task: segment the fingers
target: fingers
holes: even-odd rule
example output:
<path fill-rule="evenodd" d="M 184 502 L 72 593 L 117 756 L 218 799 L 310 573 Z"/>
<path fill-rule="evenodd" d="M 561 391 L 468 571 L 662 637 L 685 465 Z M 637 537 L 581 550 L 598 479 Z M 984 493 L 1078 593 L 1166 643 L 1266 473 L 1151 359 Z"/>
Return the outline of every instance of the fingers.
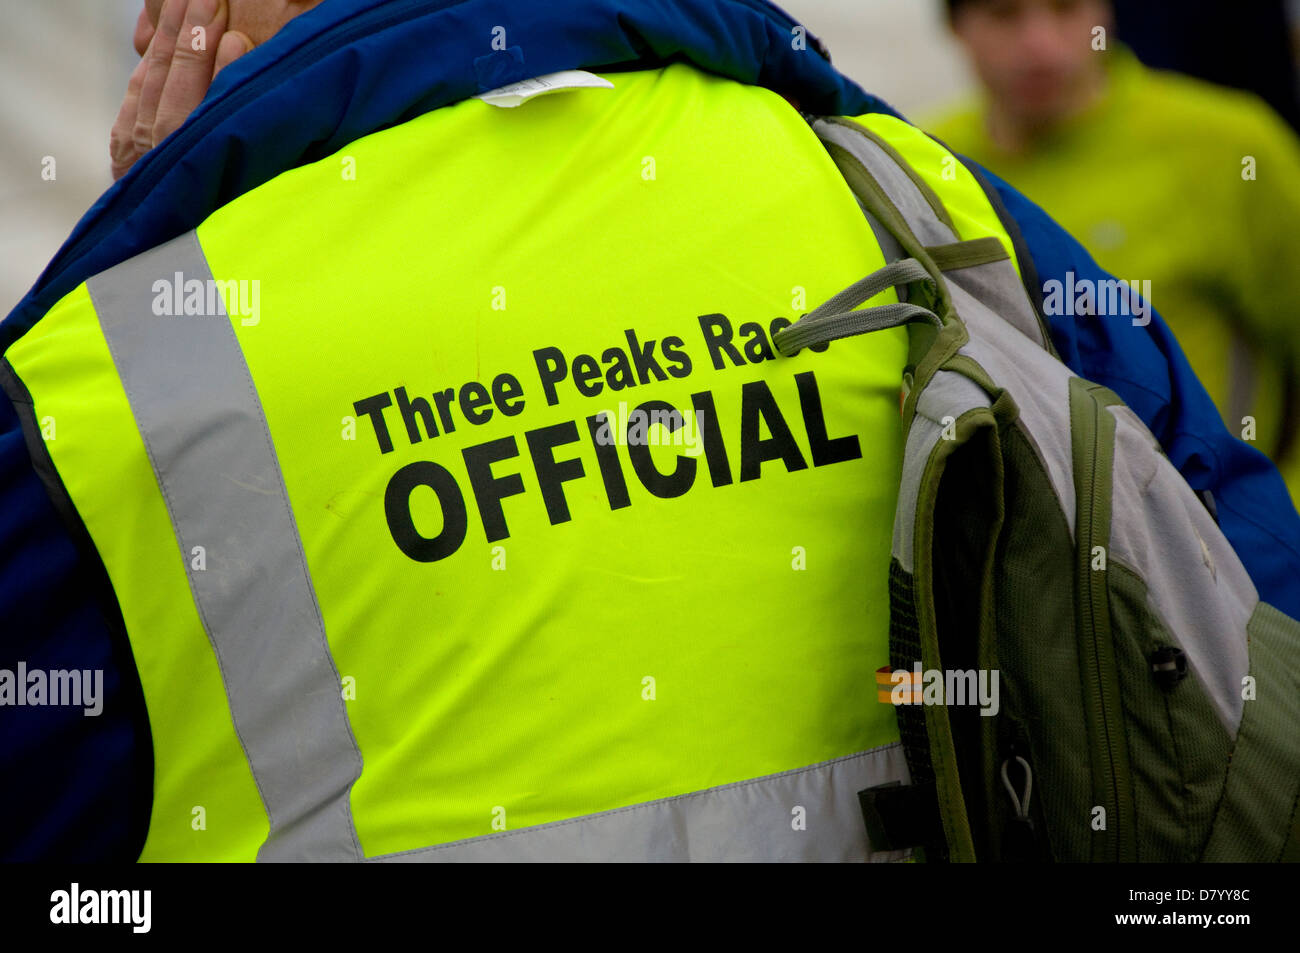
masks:
<path fill-rule="evenodd" d="M 171 64 L 188 0 L 166 0 L 161 12 L 157 30 L 144 60 L 149 63 L 141 91 L 134 130 L 135 147 L 141 156 L 155 145 L 154 128 L 158 108 Z"/>
<path fill-rule="evenodd" d="M 206 94 L 214 76 L 219 51 L 227 20 L 227 0 L 190 0 L 174 43 L 173 52 L 154 118 L 153 145 L 159 143 L 179 127 L 200 103 Z"/>
<path fill-rule="evenodd" d="M 119 178 L 142 156 L 182 125 L 204 98 L 216 73 L 254 47 L 248 36 L 235 30 L 227 34 L 228 0 L 158 0 L 161 4 L 156 30 L 146 16 L 137 25 L 135 40 L 137 50 L 146 43 L 141 61 L 129 80 L 125 98 L 110 135 L 110 154 L 114 179 Z"/>
<path fill-rule="evenodd" d="M 238 31 L 229 31 L 222 35 L 217 51 L 214 75 L 238 58 L 253 49 L 254 44 L 248 36 Z"/>
<path fill-rule="evenodd" d="M 133 45 L 138 55 L 144 56 L 153 37 L 155 30 L 147 8 L 142 6 L 138 19 L 133 39 Z"/>
<path fill-rule="evenodd" d="M 123 103 L 110 135 L 110 155 L 113 179 L 118 179 L 128 170 L 141 155 L 136 145 L 135 130 L 141 92 L 149 64 L 147 57 L 143 57 L 131 75 Z"/>

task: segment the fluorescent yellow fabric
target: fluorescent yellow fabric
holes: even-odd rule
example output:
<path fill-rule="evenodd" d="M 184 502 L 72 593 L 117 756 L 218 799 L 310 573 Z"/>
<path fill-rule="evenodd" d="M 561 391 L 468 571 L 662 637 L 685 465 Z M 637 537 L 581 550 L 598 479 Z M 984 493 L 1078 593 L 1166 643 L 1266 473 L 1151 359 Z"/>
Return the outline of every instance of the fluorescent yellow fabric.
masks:
<path fill-rule="evenodd" d="M 251 859 L 269 831 L 269 823 L 230 717 L 224 686 L 207 636 L 195 609 L 185 572 L 190 555 L 181 553 L 163 500 L 84 284 L 61 301 L 5 355 L 33 396 L 36 420 L 49 422 L 54 438 L 45 441 L 53 462 L 105 564 L 126 624 L 148 711 L 155 759 L 153 813 L 141 860 L 200 859 L 221 861 Z"/>
<path fill-rule="evenodd" d="M 1020 274 L 1020 266 L 1011 237 L 1006 231 L 988 197 L 974 175 L 943 145 L 914 125 L 884 114 L 867 114 L 854 120 L 885 141 L 897 155 L 939 199 L 956 229 L 958 241 L 971 241 L 987 237 L 996 237 L 1002 243 L 1016 270 Z"/>
<path fill-rule="evenodd" d="M 337 155 L 285 174 L 218 211 L 197 232 L 216 279 L 259 282 L 258 315 L 232 321 L 269 424 L 365 767 L 350 799 L 357 832 L 367 857 L 534 825 L 810 765 L 898 740 L 893 707 L 873 702 L 873 670 L 888 663 L 888 560 L 902 451 L 897 399 L 907 343 L 902 329 L 834 343 L 826 352 L 765 361 L 774 320 L 792 320 L 884 263 L 853 196 L 811 131 L 778 95 L 679 66 L 607 76 L 616 88 L 564 92 L 505 111 L 472 99 L 363 139 Z M 47 371 L 29 360 L 39 407 L 113 393 L 112 431 L 131 467 L 110 487 L 96 483 L 105 434 L 59 433 L 76 447 L 54 457 L 78 507 L 107 513 L 91 529 L 96 541 L 123 540 L 134 532 L 111 501 L 139 494 L 145 532 L 125 550 L 102 544 L 145 681 L 159 774 L 155 829 L 212 788 L 185 765 L 206 758 L 231 769 L 229 711 L 209 683 L 215 668 L 192 653 L 202 636 L 152 476 L 115 380 L 79 398 L 85 385 L 54 361 Z M 631 505 L 614 508 L 586 419 L 604 410 L 620 421 L 647 400 L 689 411 L 695 394 L 709 395 L 731 482 L 715 487 L 711 459 L 680 444 L 650 448 L 656 470 L 696 469 L 688 490 L 673 499 L 652 496 L 625 445 L 611 447 Z M 421 460 L 447 468 L 467 507 L 468 535 L 445 559 L 420 563 L 399 548 L 386 517 L 385 495 L 396 472 Z M 249 813 L 244 778 L 223 796 L 242 811 L 239 834 L 153 841 L 149 857 L 254 857 L 267 820 Z M 500 501 L 508 536 L 489 541 L 464 456 L 496 440 L 518 453 L 491 466 L 497 480 L 518 474 L 523 490 Z M 413 443 L 396 405 L 383 412 L 393 451 L 382 453 L 374 420 L 354 404 L 399 390 L 411 400 L 451 389 L 450 420 Z M 567 521 L 548 509 L 530 439 L 572 422 L 575 439 L 554 447 L 555 461 L 580 460 L 584 475 L 561 484 Z M 409 495 L 415 531 L 434 538 L 444 521 L 432 489 Z M 547 402 L 546 349 L 562 351 L 568 371 Z M 16 348 L 19 363 L 59 326 L 54 313 Z M 786 427 L 785 458 L 754 461 L 742 472 L 743 444 L 760 458 Z M 113 372 L 101 338 L 86 342 L 100 382 Z M 214 752 L 178 752 L 167 738 L 200 722 L 190 738 Z M 732 351 L 708 348 L 705 331 L 730 327 Z M 480 399 L 507 373 L 515 380 L 495 406 Z M 663 378 L 632 356 L 651 341 Z M 90 308 L 82 292 L 75 323 L 88 340 Z"/>
<path fill-rule="evenodd" d="M 1109 92 L 1099 103 L 1027 154 L 1009 155 L 994 145 L 985 131 L 982 107 L 972 106 L 922 125 L 941 139 L 1003 177 L 1039 204 L 1088 247 L 1101 265 L 1123 280 L 1150 280 L 1152 302 L 1173 329 L 1192 366 L 1226 417 L 1230 404 L 1229 356 L 1236 327 L 1248 345 L 1255 371 L 1245 382 L 1259 449 L 1272 453 L 1281 437 L 1284 365 L 1300 366 L 1295 302 L 1300 299 L 1300 260 L 1293 235 L 1300 216 L 1300 146 L 1291 130 L 1255 97 L 1174 74 L 1145 69 L 1123 46 L 1109 51 Z M 1300 445 L 1281 466 L 1294 498 L 1300 499 Z M 1242 420 L 1229 419 L 1230 431 L 1243 435 Z"/>

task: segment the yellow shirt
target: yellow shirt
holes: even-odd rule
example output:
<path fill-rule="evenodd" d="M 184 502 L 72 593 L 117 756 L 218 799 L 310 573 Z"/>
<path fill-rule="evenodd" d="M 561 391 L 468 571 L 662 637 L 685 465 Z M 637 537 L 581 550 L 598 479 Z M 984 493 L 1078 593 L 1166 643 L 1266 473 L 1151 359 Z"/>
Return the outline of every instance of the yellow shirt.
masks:
<path fill-rule="evenodd" d="M 1294 499 L 1300 500 L 1300 448 L 1296 413 L 1284 420 L 1287 367 L 1294 387 L 1300 362 L 1300 246 L 1295 239 L 1300 220 L 1300 143 L 1290 129 L 1256 96 L 1145 67 L 1121 45 L 1107 53 L 1108 89 L 1097 102 L 1022 154 L 1009 154 L 988 137 L 983 104 L 976 103 L 922 127 L 1010 182 L 1046 210 L 1089 249 L 1101 265 L 1121 279 L 1151 281 L 1151 302 L 1173 329 L 1191 365 L 1226 418 L 1228 428 L 1278 461 Z M 1279 451 L 1289 430 L 1294 445 L 1282 460 Z"/>

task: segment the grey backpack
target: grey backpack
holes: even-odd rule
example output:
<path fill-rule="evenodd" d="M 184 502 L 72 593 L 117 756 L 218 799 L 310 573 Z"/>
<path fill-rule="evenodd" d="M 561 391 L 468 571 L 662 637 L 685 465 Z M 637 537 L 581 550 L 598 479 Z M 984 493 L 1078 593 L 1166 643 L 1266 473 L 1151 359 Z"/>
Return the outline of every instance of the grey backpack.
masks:
<path fill-rule="evenodd" d="M 997 238 L 960 243 L 938 198 L 876 134 L 849 120 L 828 117 L 812 123 L 861 205 L 890 263 L 776 335 L 782 354 L 852 334 L 907 324 L 911 350 L 904 387 L 905 452 L 891 567 L 891 670 L 877 676 L 895 701 L 911 782 L 861 792 L 862 812 L 874 850 L 916 849 L 918 858 L 945 861 L 1269 861 L 1300 859 L 1300 623 L 1264 603 L 1205 502 L 1186 484 L 1137 415 L 1112 391 L 1074 375 L 1056 356 L 1038 307 Z M 858 308 L 888 286 L 899 290 L 900 304 Z M 987 703 L 981 676 L 996 690 L 996 706 Z"/>

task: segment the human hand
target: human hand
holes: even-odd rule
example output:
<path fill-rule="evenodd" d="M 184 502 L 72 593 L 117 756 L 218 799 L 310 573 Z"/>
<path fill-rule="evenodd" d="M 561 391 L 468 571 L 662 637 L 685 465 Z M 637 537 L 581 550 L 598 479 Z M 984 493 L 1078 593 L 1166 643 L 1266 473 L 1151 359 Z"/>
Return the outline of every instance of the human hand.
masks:
<path fill-rule="evenodd" d="M 144 10 L 137 28 L 137 44 L 147 41 L 147 48 L 129 81 L 125 98 L 109 139 L 113 179 L 121 178 L 137 160 L 178 128 L 200 104 L 217 72 L 252 48 L 254 43 L 243 32 L 226 30 L 229 15 L 228 0 L 165 0 L 155 26 Z"/>

